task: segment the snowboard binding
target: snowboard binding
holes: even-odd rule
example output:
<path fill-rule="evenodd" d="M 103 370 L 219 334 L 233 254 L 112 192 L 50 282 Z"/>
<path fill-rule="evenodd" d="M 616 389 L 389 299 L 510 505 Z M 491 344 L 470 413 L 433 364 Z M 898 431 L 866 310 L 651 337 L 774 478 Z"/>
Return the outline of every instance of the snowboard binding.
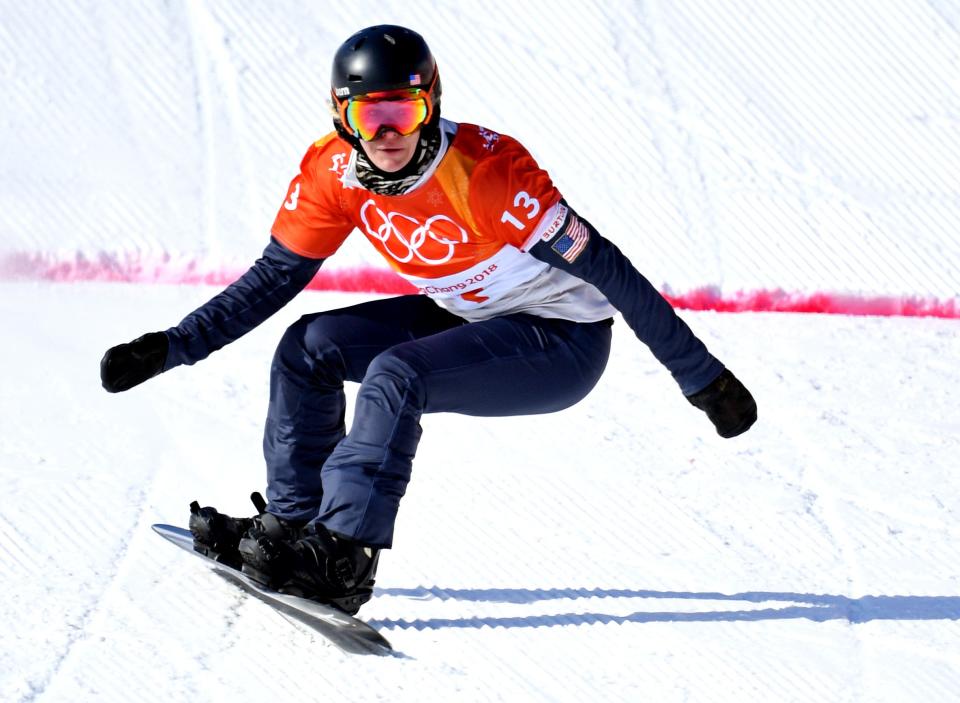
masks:
<path fill-rule="evenodd" d="M 242 566 L 242 559 L 238 548 L 241 539 L 253 526 L 255 518 L 235 518 L 219 512 L 214 507 L 201 507 L 197 501 L 193 501 L 190 505 L 189 529 L 193 537 L 194 550 L 210 558 L 239 570 Z M 259 492 L 253 492 L 250 497 L 259 515 L 265 514 L 266 502 Z"/>
<path fill-rule="evenodd" d="M 352 615 L 371 598 L 379 555 L 379 551 L 331 534 L 320 524 L 313 524 L 291 536 L 288 528 L 280 523 L 276 517 L 265 514 L 255 520 L 255 525 L 240 542 L 239 549 L 243 561 L 242 572 L 265 587 L 285 593 L 331 605 Z"/>

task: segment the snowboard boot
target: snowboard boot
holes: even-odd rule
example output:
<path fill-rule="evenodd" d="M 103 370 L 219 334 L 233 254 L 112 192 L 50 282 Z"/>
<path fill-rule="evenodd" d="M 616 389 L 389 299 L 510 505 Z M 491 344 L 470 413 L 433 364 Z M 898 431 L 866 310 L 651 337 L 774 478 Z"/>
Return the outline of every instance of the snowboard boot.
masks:
<path fill-rule="evenodd" d="M 242 561 L 242 571 L 255 581 L 274 590 L 279 590 L 289 577 L 292 561 L 292 545 L 303 536 L 304 521 L 290 521 L 267 512 L 263 512 L 254 519 L 251 527 L 241 539 L 238 545 L 238 551 Z"/>
<path fill-rule="evenodd" d="M 236 518 L 220 513 L 214 507 L 201 507 L 197 501 L 193 501 L 190 506 L 190 516 L 188 526 L 193 536 L 194 550 L 222 563 L 237 569 L 241 569 L 242 561 L 238 548 L 240 540 L 254 524 L 254 518 Z M 266 504 L 260 493 L 256 492 L 250 496 L 258 513 L 263 513 Z"/>
<path fill-rule="evenodd" d="M 331 534 L 320 523 L 309 526 L 297 540 L 279 539 L 265 532 L 256 538 L 249 536 L 241 540 L 240 551 L 244 562 L 242 571 L 258 582 L 280 591 L 332 605 L 353 616 L 372 596 L 374 582 L 379 556 L 379 550 L 367 547 L 343 537 Z"/>

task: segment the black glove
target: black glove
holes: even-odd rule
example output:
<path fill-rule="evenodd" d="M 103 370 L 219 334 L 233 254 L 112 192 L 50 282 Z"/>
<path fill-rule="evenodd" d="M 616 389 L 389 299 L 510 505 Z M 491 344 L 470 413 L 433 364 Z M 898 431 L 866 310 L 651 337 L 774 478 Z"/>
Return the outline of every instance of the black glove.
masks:
<path fill-rule="evenodd" d="M 103 357 L 100 364 L 100 372 L 103 388 L 112 393 L 128 390 L 160 373 L 165 363 L 169 348 L 169 341 L 165 333 L 153 332 L 144 335 L 131 342 L 110 348 Z"/>
<path fill-rule="evenodd" d="M 730 371 L 725 369 L 719 376 L 704 389 L 687 397 L 691 404 L 705 412 L 716 428 L 719 435 L 725 438 L 731 438 L 746 432 L 757 419 L 757 408 L 756 403 L 749 391 Z"/>

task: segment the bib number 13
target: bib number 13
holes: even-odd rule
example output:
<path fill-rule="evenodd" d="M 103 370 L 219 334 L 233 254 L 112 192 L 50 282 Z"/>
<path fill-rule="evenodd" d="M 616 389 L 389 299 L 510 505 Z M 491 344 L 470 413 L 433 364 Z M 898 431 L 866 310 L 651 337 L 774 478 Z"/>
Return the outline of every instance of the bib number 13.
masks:
<path fill-rule="evenodd" d="M 520 191 L 516 193 L 513 203 L 514 208 L 518 208 L 522 211 L 521 213 L 528 221 L 533 219 L 540 213 L 540 205 L 537 199 L 533 198 L 526 191 Z M 508 209 L 502 213 L 501 222 L 508 223 L 522 231 L 526 225 Z"/>

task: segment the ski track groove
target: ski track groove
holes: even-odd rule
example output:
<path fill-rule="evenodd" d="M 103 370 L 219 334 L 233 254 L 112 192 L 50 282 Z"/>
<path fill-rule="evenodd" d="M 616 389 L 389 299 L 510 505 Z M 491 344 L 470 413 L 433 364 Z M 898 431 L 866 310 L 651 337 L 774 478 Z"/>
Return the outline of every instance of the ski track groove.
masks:
<path fill-rule="evenodd" d="M 837 551 L 837 561 L 844 565 L 847 576 L 847 593 L 853 596 L 863 595 L 864 577 L 858 550 L 849 524 L 844 520 L 838 507 L 843 501 L 820 470 L 819 466 L 831 466 L 833 456 L 823 447 L 812 441 L 808 446 L 812 458 L 804 468 L 804 484 L 810 486 L 820 509 L 810 514 L 816 517 Z M 850 625 L 847 629 L 848 637 L 852 640 L 848 660 L 848 684 L 855 690 L 862 692 L 866 681 L 865 669 L 869 664 L 870 645 L 868 639 L 862 636 L 856 626 Z"/>
<path fill-rule="evenodd" d="M 99 613 L 107 606 L 119 583 L 131 544 L 138 532 L 143 529 L 149 494 L 157 478 L 157 466 L 151 466 L 143 478 L 144 488 L 137 489 L 132 485 L 126 485 L 122 491 L 122 500 L 135 506 L 129 528 L 118 537 L 116 523 L 98 520 L 84 521 L 86 531 L 65 529 L 58 533 L 72 549 L 65 552 L 80 555 L 87 554 L 91 543 L 96 545 L 117 543 L 103 569 L 94 573 L 102 582 L 102 587 L 93 589 L 97 596 L 77 616 L 71 614 L 70 619 L 78 623 L 68 631 L 66 642 L 39 686 L 33 686 L 29 695 L 21 699 L 19 703 L 31 703 L 46 692 L 55 682 L 77 646 L 89 636 L 88 629 Z M 75 481 L 46 495 L 46 511 L 55 515 L 76 515 L 78 505 L 85 506 L 92 513 L 101 502 L 103 493 L 99 485 L 114 478 L 107 473 L 93 479 Z M 104 455 L 99 447 L 92 445 L 88 447 L 80 446 L 74 454 L 82 459 L 81 466 L 101 467 L 104 463 Z M 155 409 L 152 414 L 157 417 Z"/>
<path fill-rule="evenodd" d="M 20 544 L 25 542 L 23 534 L 0 514 L 0 544 L 4 557 L 0 562 L 5 567 L 11 563 L 19 567 L 19 571 L 11 575 L 25 575 L 37 572 L 36 566 L 41 560 L 25 551 Z"/>
<path fill-rule="evenodd" d="M 50 670 L 38 687 L 32 687 L 31 693 L 20 699 L 18 703 L 32 703 L 54 683 L 58 675 L 77 643 L 83 640 L 88 636 L 87 629 L 97 612 L 104 606 L 106 598 L 116 582 L 122 565 L 127 557 L 130 542 L 135 534 L 136 528 L 143 513 L 143 503 L 141 502 L 137 517 L 132 527 L 126 531 L 114 556 L 108 565 L 109 577 L 104 586 L 99 592 L 91 604 L 76 618 L 80 623 L 67 634 L 67 640 L 62 651 L 56 658 Z"/>

